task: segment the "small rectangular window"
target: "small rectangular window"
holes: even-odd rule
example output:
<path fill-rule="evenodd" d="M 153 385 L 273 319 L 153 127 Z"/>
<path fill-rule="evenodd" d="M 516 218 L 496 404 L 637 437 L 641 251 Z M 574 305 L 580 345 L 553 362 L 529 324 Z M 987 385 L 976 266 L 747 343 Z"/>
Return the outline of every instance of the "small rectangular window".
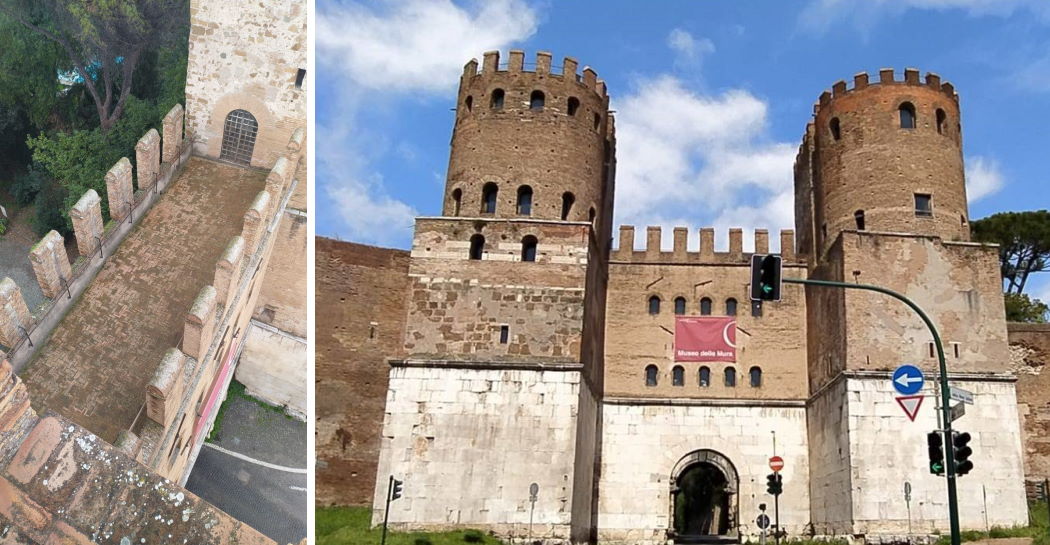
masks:
<path fill-rule="evenodd" d="M 509 325 L 500 325 L 500 344 L 507 344 L 509 339 Z"/>
<path fill-rule="evenodd" d="M 302 88 L 305 79 L 306 71 L 307 70 L 299 68 L 297 72 L 295 83 L 295 88 Z"/>
<path fill-rule="evenodd" d="M 935 344 L 931 342 L 932 343 L 928 343 L 929 355 L 930 359 L 936 357 L 935 348 Z"/>
<path fill-rule="evenodd" d="M 917 216 L 932 216 L 932 198 L 930 194 L 925 194 L 915 193 L 915 212 Z"/>
<path fill-rule="evenodd" d="M 952 343 L 953 345 L 954 352 L 954 356 L 956 359 L 960 358 L 960 347 L 959 343 Z"/>

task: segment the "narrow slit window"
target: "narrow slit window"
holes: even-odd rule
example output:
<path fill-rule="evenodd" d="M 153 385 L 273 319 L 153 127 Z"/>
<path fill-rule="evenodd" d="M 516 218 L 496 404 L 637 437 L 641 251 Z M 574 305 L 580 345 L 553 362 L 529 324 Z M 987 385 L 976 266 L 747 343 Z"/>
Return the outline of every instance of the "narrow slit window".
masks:
<path fill-rule="evenodd" d="M 935 355 L 935 347 L 934 343 L 930 342 L 932 343 L 928 343 L 929 357 L 934 359 Z"/>
<path fill-rule="evenodd" d="M 302 88 L 305 80 L 306 73 L 305 69 L 299 68 L 297 72 L 295 83 L 295 88 Z"/>
<path fill-rule="evenodd" d="M 837 117 L 830 120 L 829 127 L 834 140 L 836 141 L 840 140 L 841 136 L 840 120 Z"/>
<path fill-rule="evenodd" d="M 470 242 L 469 258 L 472 260 L 481 260 L 483 253 L 485 241 L 485 236 L 478 234 L 476 234 L 471 237 Z"/>
<path fill-rule="evenodd" d="M 857 210 L 854 215 L 855 217 L 855 221 L 857 230 L 865 230 L 865 212 L 862 210 Z"/>
<path fill-rule="evenodd" d="M 959 343 L 952 343 L 953 345 L 954 356 L 956 359 L 960 358 L 960 347 Z"/>
<path fill-rule="evenodd" d="M 452 215 L 457 216 L 460 214 L 462 197 L 462 190 L 458 188 L 452 192 Z"/>
<path fill-rule="evenodd" d="M 657 386 L 658 380 L 657 373 L 658 375 L 658 368 L 654 365 L 650 365 L 645 368 L 645 380 L 646 386 L 650 386 L 653 387 Z"/>
<path fill-rule="evenodd" d="M 659 296 L 653 295 L 648 300 L 648 313 L 651 315 L 658 315 L 660 312 L 660 300 Z"/>
<path fill-rule="evenodd" d="M 597 130 L 599 129 L 601 120 L 600 114 L 596 113 L 594 115 L 593 121 L 594 129 Z"/>
<path fill-rule="evenodd" d="M 465 100 L 465 106 L 468 113 L 472 111 L 472 104 L 473 100 L 472 96 L 468 95 Z"/>
<path fill-rule="evenodd" d="M 527 235 L 522 240 L 522 251 L 521 258 L 523 262 L 532 262 L 536 261 L 537 245 L 537 238 L 532 235 Z"/>
<path fill-rule="evenodd" d="M 710 368 L 704 366 L 699 369 L 699 383 L 700 387 L 705 387 L 705 388 L 710 386 Z"/>
<path fill-rule="evenodd" d="M 500 325 L 500 336 L 499 340 L 500 344 L 508 344 L 509 340 L 509 325 Z"/>
<path fill-rule="evenodd" d="M 685 314 L 686 306 L 686 299 L 683 297 L 677 297 L 674 301 L 674 313 L 677 315 L 681 315 Z"/>
<path fill-rule="evenodd" d="M 946 114 L 943 109 L 937 109 L 936 114 L 936 118 L 937 130 L 939 134 L 943 134 L 946 127 Z"/>
<path fill-rule="evenodd" d="M 675 366 L 672 371 L 672 386 L 684 386 L 684 368 L 681 366 Z"/>

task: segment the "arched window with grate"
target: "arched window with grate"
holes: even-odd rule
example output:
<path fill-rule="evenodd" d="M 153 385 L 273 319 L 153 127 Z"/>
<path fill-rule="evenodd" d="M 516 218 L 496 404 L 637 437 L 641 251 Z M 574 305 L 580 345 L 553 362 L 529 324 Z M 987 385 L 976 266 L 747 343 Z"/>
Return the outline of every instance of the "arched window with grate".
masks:
<path fill-rule="evenodd" d="M 654 365 L 648 365 L 645 369 L 645 380 L 646 386 L 657 386 L 658 380 L 658 368 Z"/>
<path fill-rule="evenodd" d="M 651 315 L 658 315 L 660 312 L 660 297 L 656 295 L 652 295 L 648 300 L 648 313 Z"/>
<path fill-rule="evenodd" d="M 521 258 L 523 262 L 533 262 L 536 260 L 537 246 L 537 238 L 532 235 L 527 235 L 522 240 L 522 249 Z"/>
<path fill-rule="evenodd" d="M 760 368 L 756 366 L 750 368 L 749 374 L 750 376 L 750 386 L 756 388 L 761 387 L 762 383 L 762 372 Z"/>
<path fill-rule="evenodd" d="M 255 143 L 258 133 L 258 124 L 256 119 L 249 111 L 238 109 L 230 112 L 226 117 L 225 121 L 220 154 L 220 160 L 246 166 L 250 165 Z"/>
<path fill-rule="evenodd" d="M 736 387 L 736 373 L 735 369 L 731 367 L 726 367 L 724 374 L 724 383 L 726 387 Z"/>
<path fill-rule="evenodd" d="M 684 315 L 686 310 L 686 299 L 683 297 L 677 297 L 674 301 L 674 313 L 677 315 Z"/>
<path fill-rule="evenodd" d="M 483 254 L 485 242 L 485 237 L 480 234 L 476 234 L 471 237 L 470 241 L 469 258 L 472 260 L 481 260 Z"/>
<path fill-rule="evenodd" d="M 711 315 L 712 309 L 712 299 L 705 297 L 700 300 L 700 311 L 701 315 Z"/>
<path fill-rule="evenodd" d="M 530 216 L 533 198 L 533 191 L 531 187 L 527 185 L 524 185 L 518 188 L 517 197 L 517 215 Z"/>
<path fill-rule="evenodd" d="M 726 307 L 726 316 L 737 316 L 737 308 L 738 304 L 736 298 L 728 298 L 725 303 Z"/>
<path fill-rule="evenodd" d="M 684 368 L 681 366 L 675 366 L 672 371 L 672 386 L 684 386 Z"/>
<path fill-rule="evenodd" d="M 499 190 L 497 184 L 489 182 L 483 186 L 482 197 L 482 203 L 481 212 L 484 214 L 492 214 L 496 213 L 498 194 Z"/>
<path fill-rule="evenodd" d="M 704 366 L 699 369 L 699 383 L 700 387 L 710 387 L 710 382 L 711 376 L 710 368 Z"/>
<path fill-rule="evenodd" d="M 915 129 L 917 125 L 916 113 L 915 108 L 910 102 L 904 102 L 899 106 L 900 124 L 900 128 L 905 129 Z"/>

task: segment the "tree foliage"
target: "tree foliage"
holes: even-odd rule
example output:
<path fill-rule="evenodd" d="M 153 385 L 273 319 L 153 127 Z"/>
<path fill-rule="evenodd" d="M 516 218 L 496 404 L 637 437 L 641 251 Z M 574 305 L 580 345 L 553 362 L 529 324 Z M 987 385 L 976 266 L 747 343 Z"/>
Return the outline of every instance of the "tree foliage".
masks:
<path fill-rule="evenodd" d="M 58 71 L 68 68 L 68 61 L 58 44 L 41 39 L 38 35 L 13 19 L 0 14 L 0 108 L 21 112 L 37 130 L 44 128 L 61 99 L 61 87 L 56 78 Z M 35 24 L 43 24 L 48 14 L 38 9 L 27 14 Z"/>
<path fill-rule="evenodd" d="M 1006 286 L 1004 291 L 1008 294 L 1022 294 L 1030 273 L 1050 271 L 1050 213 L 1046 210 L 998 213 L 971 223 L 971 230 L 974 240 L 1000 244 L 999 253 L 1002 276 Z"/>
<path fill-rule="evenodd" d="M 136 70 L 145 56 L 151 51 L 174 45 L 183 37 L 188 15 L 188 2 L 184 0 L 0 0 L 0 12 L 60 47 L 80 77 L 94 104 L 102 131 L 110 131 L 123 115 L 131 97 Z"/>
<path fill-rule="evenodd" d="M 1050 306 L 1037 299 L 1031 299 L 1026 294 L 1011 293 L 1004 296 L 1006 315 L 1006 320 L 1014 322 L 1041 323 L 1046 323 Z"/>

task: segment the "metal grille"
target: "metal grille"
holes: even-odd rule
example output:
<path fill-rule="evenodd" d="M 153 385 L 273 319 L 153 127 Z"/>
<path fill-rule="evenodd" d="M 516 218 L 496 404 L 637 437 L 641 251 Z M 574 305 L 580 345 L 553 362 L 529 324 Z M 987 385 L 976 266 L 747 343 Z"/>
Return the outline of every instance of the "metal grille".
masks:
<path fill-rule="evenodd" d="M 220 159 L 245 166 L 250 165 L 252 154 L 258 131 L 258 124 L 253 115 L 247 111 L 238 109 L 231 112 L 227 115 L 225 122 Z"/>

